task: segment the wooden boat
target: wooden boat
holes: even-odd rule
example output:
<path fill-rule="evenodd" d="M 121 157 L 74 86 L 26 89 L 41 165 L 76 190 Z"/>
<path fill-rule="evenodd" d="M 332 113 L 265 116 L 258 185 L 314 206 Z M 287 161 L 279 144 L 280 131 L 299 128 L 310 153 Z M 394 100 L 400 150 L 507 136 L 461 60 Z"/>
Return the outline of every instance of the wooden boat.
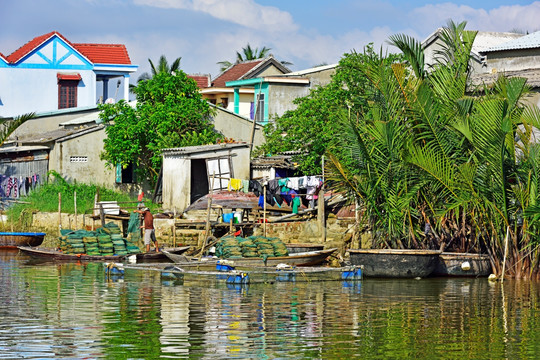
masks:
<path fill-rule="evenodd" d="M 363 275 L 367 277 L 411 278 L 420 277 L 426 277 L 432 274 L 436 267 L 439 255 L 442 251 L 432 250 L 414 250 L 376 249 L 349 249 L 351 265 L 363 266 Z"/>
<path fill-rule="evenodd" d="M 444 252 L 439 255 L 433 275 L 436 276 L 458 276 L 481 277 L 488 277 L 492 272 L 492 267 L 489 255 L 485 254 L 462 253 Z"/>
<path fill-rule="evenodd" d="M 324 245 L 320 244 L 300 243 L 291 243 L 289 244 L 285 244 L 289 253 L 289 254 L 293 254 L 306 252 L 319 251 L 324 249 Z"/>
<path fill-rule="evenodd" d="M 265 260 L 262 258 L 242 258 L 226 259 L 233 262 L 235 266 L 246 266 L 269 267 L 273 267 L 279 264 L 286 264 L 294 266 L 312 266 L 320 264 L 326 260 L 331 254 L 337 250 L 337 248 L 333 248 L 331 249 L 294 254 L 293 255 L 277 257 L 269 257 Z M 163 251 L 167 257 L 177 264 L 188 265 L 186 262 L 186 257 L 182 255 L 173 254 L 166 251 Z M 216 258 L 215 260 L 205 261 L 204 264 L 214 264 L 218 261 Z M 193 263 L 198 264 L 195 260 Z"/>
<path fill-rule="evenodd" d="M 163 251 L 158 252 L 152 251 L 151 252 L 136 254 L 136 260 L 139 262 L 167 262 L 171 260 L 165 255 Z M 167 248 L 162 249 L 170 253 L 179 255 L 185 253 L 192 246 L 184 246 L 182 247 Z"/>
<path fill-rule="evenodd" d="M 83 254 L 68 254 L 58 251 L 54 250 L 37 248 L 24 246 L 19 246 L 18 248 L 21 252 L 30 256 L 37 259 L 48 260 L 71 261 L 107 261 L 118 262 L 123 260 L 126 256 L 121 255 L 109 256 L 94 256 Z"/>
<path fill-rule="evenodd" d="M 16 248 L 19 246 L 37 246 L 41 245 L 43 241 L 46 234 L 44 233 L 22 232 L 0 232 L 0 248 L 6 247 L 7 248 Z"/>

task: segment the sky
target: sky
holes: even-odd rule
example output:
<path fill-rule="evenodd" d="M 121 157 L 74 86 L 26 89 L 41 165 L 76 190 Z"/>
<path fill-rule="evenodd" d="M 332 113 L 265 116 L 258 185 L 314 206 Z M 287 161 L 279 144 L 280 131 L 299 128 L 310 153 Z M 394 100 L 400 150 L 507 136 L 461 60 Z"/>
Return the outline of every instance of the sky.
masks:
<path fill-rule="evenodd" d="M 385 42 L 391 34 L 404 33 L 422 41 L 438 28 L 444 26 L 450 18 L 455 22 L 467 21 L 467 29 L 473 30 L 505 32 L 510 31 L 534 32 L 540 30 L 540 1 L 500 0 L 452 1 L 391 0 L 385 1 L 343 0 L 106 0 L 0 0 L 0 52 L 6 56 L 35 37 L 56 30 L 73 43 L 118 43 L 126 45 L 132 63 L 140 66 L 132 78 L 132 82 L 150 69 L 148 59 L 156 63 L 163 54 L 170 63 L 181 56 L 181 69 L 190 74 L 210 74 L 213 78 L 219 74 L 217 62 L 225 60 L 234 61 L 237 52 L 248 44 L 257 48 L 268 47 L 276 58 L 294 64 L 289 66 L 292 71 L 306 69 L 317 65 L 337 63 L 343 54 L 353 51 L 362 51 L 365 45 L 373 42 L 376 48 L 383 47 L 385 51 L 396 51 Z"/>

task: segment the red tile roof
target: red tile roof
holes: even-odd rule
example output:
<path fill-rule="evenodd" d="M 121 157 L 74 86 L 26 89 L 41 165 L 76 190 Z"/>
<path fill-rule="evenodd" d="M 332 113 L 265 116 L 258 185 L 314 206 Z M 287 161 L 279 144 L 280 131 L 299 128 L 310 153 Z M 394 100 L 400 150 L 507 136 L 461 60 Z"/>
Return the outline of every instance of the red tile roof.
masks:
<path fill-rule="evenodd" d="M 75 80 L 80 81 L 82 78 L 80 74 L 78 73 L 57 73 L 57 79 L 60 80 Z"/>
<path fill-rule="evenodd" d="M 130 65 L 131 63 L 126 47 L 122 44 L 73 44 L 75 48 L 91 61 L 91 62 L 101 64 L 119 64 Z"/>
<path fill-rule="evenodd" d="M 11 54 L 7 58 L 8 62 L 15 63 L 22 59 L 26 55 L 33 50 L 38 47 L 50 38 L 55 35 L 59 36 L 61 38 L 69 44 L 73 45 L 59 33 L 55 31 L 36 37 L 16 50 Z"/>
<path fill-rule="evenodd" d="M 94 63 L 107 64 L 131 64 L 130 58 L 124 45 L 120 44 L 74 44 L 69 41 L 57 31 L 55 31 L 36 37 L 15 51 L 6 58 L 9 63 L 15 63 L 22 59 L 25 56 L 55 35 L 59 37 L 64 41 L 82 54 L 92 62 Z"/>
<path fill-rule="evenodd" d="M 202 89 L 210 87 L 211 84 L 210 79 L 210 75 L 208 74 L 202 75 L 196 74 L 198 75 L 188 75 L 188 77 L 195 80 L 199 88 Z"/>
<path fill-rule="evenodd" d="M 240 79 L 240 78 L 256 66 L 266 59 L 257 59 L 257 60 L 239 63 L 232 66 L 219 75 L 216 79 L 213 80 L 212 85 L 214 87 L 226 87 L 225 82 L 232 81 Z"/>

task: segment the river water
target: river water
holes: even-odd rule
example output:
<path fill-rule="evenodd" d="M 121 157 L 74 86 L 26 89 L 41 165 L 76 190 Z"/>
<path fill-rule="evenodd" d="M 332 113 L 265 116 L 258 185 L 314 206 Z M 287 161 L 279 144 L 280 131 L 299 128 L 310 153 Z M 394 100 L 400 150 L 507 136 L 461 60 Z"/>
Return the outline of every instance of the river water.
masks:
<path fill-rule="evenodd" d="M 15 252 L 2 252 L 0 256 L 0 359 L 47 358 L 91 359 L 96 358 L 123 359 L 188 358 L 215 359 L 241 358 L 256 359 L 402 359 L 406 358 L 445 359 L 532 359 L 540 357 L 539 285 L 534 282 L 507 280 L 502 284 L 489 282 L 485 279 L 456 279 L 438 278 L 415 280 L 395 280 L 367 279 L 357 282 L 328 281 L 318 282 L 299 281 L 245 286 L 231 286 L 219 281 L 164 281 L 158 271 L 127 269 L 123 276 L 107 277 L 102 264 L 53 263 L 35 263 Z"/>

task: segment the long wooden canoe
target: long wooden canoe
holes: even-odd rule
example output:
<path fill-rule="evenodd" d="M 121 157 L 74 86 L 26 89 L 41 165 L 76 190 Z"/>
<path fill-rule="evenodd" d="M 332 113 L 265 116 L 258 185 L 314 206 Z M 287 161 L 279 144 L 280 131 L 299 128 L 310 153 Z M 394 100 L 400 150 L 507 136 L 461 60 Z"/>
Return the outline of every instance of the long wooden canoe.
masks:
<path fill-rule="evenodd" d="M 293 254 L 306 252 L 319 251 L 324 249 L 324 245 L 320 244 L 302 243 L 291 243 L 289 244 L 285 244 L 289 253 L 289 254 Z"/>
<path fill-rule="evenodd" d="M 126 256 L 122 255 L 108 256 L 94 256 L 83 254 L 68 254 L 53 250 L 47 249 L 36 248 L 24 246 L 19 246 L 18 249 L 23 253 L 29 255 L 34 258 L 46 260 L 76 261 L 109 261 L 118 262 L 123 260 Z"/>
<path fill-rule="evenodd" d="M 165 255 L 163 251 L 158 252 L 152 251 L 150 252 L 137 254 L 135 259 L 139 262 L 167 262 L 171 260 Z M 179 255 L 185 253 L 192 246 L 184 246 L 182 247 L 167 248 L 162 249 L 170 253 Z"/>
<path fill-rule="evenodd" d="M 363 266 L 363 275 L 367 277 L 409 278 L 422 277 L 426 277 L 432 274 L 436 267 L 439 255 L 442 251 L 432 250 L 419 250 L 371 249 L 349 249 L 351 265 Z"/>
<path fill-rule="evenodd" d="M 46 234 L 44 233 L 22 232 L 0 232 L 0 247 L 12 248 L 16 248 L 19 246 L 37 246 L 41 245 L 43 241 Z"/>
<path fill-rule="evenodd" d="M 324 250 L 293 254 L 288 256 L 274 257 L 269 257 L 265 260 L 262 258 L 232 258 L 227 260 L 232 261 L 234 265 L 241 266 L 274 267 L 279 264 L 286 264 L 294 266 L 311 266 L 318 265 L 325 261 L 329 256 L 337 250 L 337 248 L 333 248 Z M 167 257 L 176 263 L 182 264 L 186 264 L 186 257 L 182 255 L 178 255 L 163 251 Z M 206 261 L 205 264 L 209 264 L 213 261 Z"/>

